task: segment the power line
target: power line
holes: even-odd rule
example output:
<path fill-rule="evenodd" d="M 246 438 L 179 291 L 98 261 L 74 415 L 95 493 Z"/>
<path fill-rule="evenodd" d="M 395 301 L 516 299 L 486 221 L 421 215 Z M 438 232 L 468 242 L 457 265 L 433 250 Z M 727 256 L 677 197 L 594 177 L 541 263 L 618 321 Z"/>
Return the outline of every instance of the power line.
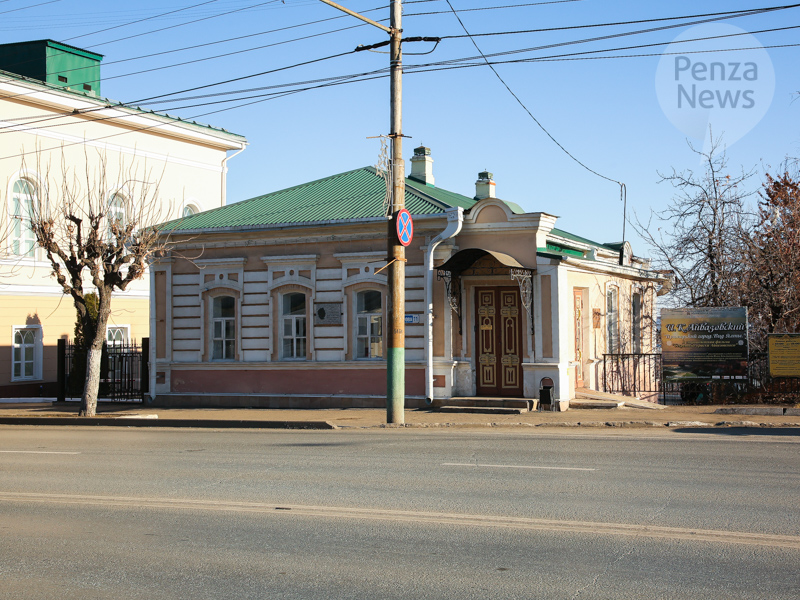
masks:
<path fill-rule="evenodd" d="M 586 56 L 586 55 L 663 46 L 675 43 L 688 43 L 748 35 L 799 29 L 800 25 L 784 27 L 682 40 L 675 42 L 663 42 L 594 50 L 585 50 L 573 53 L 499 61 L 490 61 L 491 65 L 581 60 L 654 56 L 659 54 L 624 55 L 613 57 Z M 146 101 L 139 101 L 138 105 L 162 104 L 167 103 L 171 104 L 193 100 L 241 94 L 343 80 L 352 83 L 374 79 L 388 72 L 386 67 L 372 71 L 279 84 L 167 99 L 160 102 Z M 406 66 L 406 74 L 423 73 L 474 67 L 486 65 L 486 59 L 480 62 L 452 64 L 448 61 L 410 65 Z M 28 121 L 24 126 L 74 116 L 75 112 L 65 112 L 45 117 L 18 117 L 4 121 Z M 745 50 L 749 50 L 754 48 L 729 49 L 693 51 L 689 50 L 674 54 L 688 54 Z M 75 123 L 61 123 L 49 126 L 32 127 L 22 130 L 10 126 L 3 128 L 12 131 L 23 131 L 71 125 Z M 128 105 L 121 103 L 112 105 L 84 110 L 81 115 L 113 108 L 127 107 Z M 201 103 L 194 105 L 158 109 L 160 112 L 179 110 L 213 103 Z M 776 48 L 795 47 L 794 43 L 762 47 L 766 48 Z M 236 98 L 225 102 L 242 100 L 246 98 Z M 300 90 L 315 89 L 320 86 Z"/>
<path fill-rule="evenodd" d="M 163 13 L 139 19 L 122 24 L 106 28 L 92 32 L 68 38 L 63 41 L 69 41 L 102 33 L 108 31 L 137 24 L 187 10 L 188 10 L 220 1 L 218 0 L 207 0 L 207 1 Z"/>
<path fill-rule="evenodd" d="M 304 91 L 326 87 L 356 83 L 387 77 L 386 69 L 382 69 L 377 71 L 341 77 L 342 81 L 332 81 L 324 85 L 314 86 L 297 90 L 291 90 L 269 94 L 267 98 L 262 98 L 235 106 L 199 114 L 185 119 L 180 119 L 181 122 L 188 123 L 199 117 L 237 109 L 242 107 L 283 97 Z M 580 57 L 570 58 L 544 57 L 495 62 L 490 61 L 474 64 L 465 64 L 444 66 L 436 69 L 414 71 L 408 74 L 422 73 L 443 70 L 479 67 L 491 65 L 541 61 L 570 60 L 594 60 L 608 58 L 628 58 L 658 56 L 661 54 L 642 54 L 640 55 L 628 55 L 605 57 Z M 19 158 L 35 152 L 46 152 L 60 148 L 88 143 L 137 132 L 149 130 L 171 124 L 167 122 L 90 139 L 24 153 L 2 157 L 0 160 Z M 687 51 L 673 54 L 687 54 L 741 51 L 760 49 L 798 47 L 800 44 L 785 44 L 781 45 L 771 45 L 749 48 L 720 49 L 716 50 Z M 92 121 L 99 121 L 126 117 L 103 117 Z M 362 78 L 349 81 L 343 79 L 350 77 L 354 78 L 363 76 Z M 202 103 L 195 106 L 210 105 L 214 103 Z M 615 180 L 599 175 L 610 181 L 617 183 Z M 112 105 L 98 110 L 114 108 Z M 238 98 L 230 101 L 238 101 L 244 98 Z M 128 116 L 142 116 L 139 114 L 132 114 Z M 157 116 L 165 116 L 153 112 Z"/>
<path fill-rule="evenodd" d="M 178 91 L 149 97 L 137 100 L 126 104 L 137 104 L 150 100 L 162 98 L 178 94 L 216 86 L 270 74 L 298 67 L 316 63 L 344 56 L 355 53 L 355 49 L 350 51 L 344 52 L 291 65 L 261 72 L 203 85 Z"/>
<path fill-rule="evenodd" d="M 301 41 L 365 26 L 367 24 L 359 24 L 346 27 L 292 39 L 230 52 L 202 58 L 185 61 L 123 74 L 104 78 L 104 81 L 141 74 L 183 66 L 235 55 L 246 53 L 286 44 Z"/>
<path fill-rule="evenodd" d="M 629 21 L 611 22 L 591 24 L 566 26 L 512 31 L 480 33 L 472 33 L 472 34 L 441 36 L 442 40 L 449 39 L 470 38 L 490 36 L 497 36 L 560 31 L 581 29 L 618 26 L 649 23 L 666 21 L 690 19 L 710 17 L 740 15 L 747 13 L 745 16 L 750 16 L 754 10 L 774 11 L 800 6 L 800 4 L 796 4 L 785 7 L 777 7 L 766 9 L 753 9 L 678 16 L 653 18 Z"/>
<path fill-rule="evenodd" d="M 208 20 L 248 10 L 262 6 L 276 3 L 283 0 L 270 0 L 254 5 L 250 6 L 228 11 L 173 25 L 112 40 L 89 46 L 89 48 L 93 48 L 148 35 Z M 212 2 L 217 0 L 208 0 Z"/>
<path fill-rule="evenodd" d="M 608 177 L 600 173 L 589 167 L 566 149 L 541 123 L 533 114 L 499 74 L 493 65 L 492 66 L 473 38 L 469 36 L 469 32 L 457 12 L 453 7 L 450 0 L 445 0 L 464 31 L 467 35 L 490 69 L 511 95 L 545 134 L 568 156 L 575 162 L 588 171 L 601 178 L 619 185 L 623 187 L 623 183 Z"/>
<path fill-rule="evenodd" d="M 37 4 L 22 7 L 5 11 L 0 12 L 0 15 L 29 9 L 58 2 L 62 0 L 48 0 L 48 1 Z"/>
<path fill-rule="evenodd" d="M 505 61 L 493 61 L 492 64 L 510 64 L 554 60 L 566 57 L 578 57 L 573 60 L 579 60 L 582 55 L 647 48 L 661 46 L 667 46 L 674 43 L 681 44 L 749 35 L 776 32 L 800 28 L 800 25 L 767 29 L 750 32 L 742 32 L 682 40 L 675 40 L 668 42 L 659 42 L 606 49 L 586 50 L 568 54 L 556 55 L 549 57 L 535 57 L 509 60 Z M 404 68 L 409 72 L 425 72 L 459 68 L 460 64 L 454 64 L 454 61 L 441 61 L 441 62 L 413 65 L 408 65 Z M 784 45 L 761 46 L 765 48 L 793 47 L 793 43 Z M 710 51 L 704 50 L 702 51 L 685 51 L 680 54 L 706 53 Z M 480 66 L 485 63 L 473 63 L 469 66 Z M 422 69 L 427 67 L 443 67 L 439 69 Z M 728 49 L 721 49 L 715 51 L 724 52 Z M 729 50 L 742 50 L 741 48 Z M 546 49 L 545 46 L 539 49 Z M 419 71 L 411 70 L 418 69 Z"/>
<path fill-rule="evenodd" d="M 509 9 L 545 5 L 557 4 L 583 1 L 581 0 L 551 0 L 547 1 L 519 4 L 498 6 L 482 7 L 464 9 L 460 12 L 469 12 L 493 10 Z M 441 14 L 449 14 L 451 11 L 431 11 L 433 12 L 413 13 L 404 14 L 403 17 L 422 16 Z M 405 2 L 405 4 L 413 4 L 417 2 Z"/>
<path fill-rule="evenodd" d="M 712 13 L 671 17 L 667 17 L 634 21 L 571 26 L 520 31 L 516 32 L 504 32 L 473 34 L 477 36 L 498 35 L 505 35 L 517 33 L 528 33 L 563 30 L 624 25 L 658 21 L 683 19 L 712 16 L 731 15 L 744 16 L 777 10 L 781 10 L 798 6 L 798 4 L 785 6 L 769 7 L 762 9 L 750 9 L 738 11 L 729 11 L 718 13 Z M 344 30 L 349 28 L 343 28 L 329 32 L 325 32 L 282 42 L 260 46 L 255 48 L 250 48 L 223 54 L 152 68 L 105 78 L 107 80 L 161 70 L 214 59 L 252 51 L 291 42 L 310 38 Z M 307 23 L 250 35 L 248 36 L 241 36 L 227 40 L 192 46 L 185 49 L 191 49 L 205 46 L 254 36 L 303 26 L 311 23 Z M 656 28 L 648 30 L 629 32 L 585 40 L 569 42 L 565 42 L 559 45 L 565 45 L 575 43 L 582 43 L 585 41 L 595 41 L 601 39 L 609 39 L 615 37 L 638 34 L 639 33 L 658 30 L 661 28 Z M 339 16 L 312 22 L 315 23 L 330 20 L 337 18 L 342 18 L 342 16 Z M 466 36 L 446 36 L 441 39 L 455 38 L 461 38 Z M 369 12 L 382 9 L 386 7 L 377 7 L 364 12 Z M 560 44 L 541 47 L 535 49 L 544 49 L 550 47 L 556 47 Z M 459 60 L 473 60 L 479 57 L 467 57 Z M 157 53 L 150 55 L 145 55 L 143 58 L 165 53 Z M 528 50 L 523 49 L 510 52 L 523 52 Z M 501 53 L 496 53 L 488 56 L 495 56 L 502 55 Z M 193 5 L 194 7 L 209 3 L 205 2 L 197 5 Z M 170 14 L 179 11 L 171 11 L 163 14 Z M 179 49 L 167 52 L 179 51 L 183 49 Z M 133 58 L 124 60 L 133 60 L 140 57 Z M 67 71 L 60 71 L 57 73 L 63 73 Z M 502 7 L 490 7 L 493 9 Z M 82 69 L 70 69 L 69 71 Z M 361 25 L 351 26 L 352 27 L 358 27 Z M 430 0 L 420 0 L 423 1 L 432 1 Z M 524 6 L 522 5 L 512 5 L 515 6 Z M 478 10 L 476 9 L 466 9 L 469 10 Z M 214 2 L 218 0 L 209 0 Z M 261 4 L 268 4 L 269 2 Z"/>
<path fill-rule="evenodd" d="M 789 5 L 789 6 L 766 9 L 758 9 L 734 15 L 730 17 L 721 16 L 682 23 L 666 25 L 659 27 L 650 28 L 612 34 L 562 42 L 533 47 L 497 52 L 485 55 L 467 57 L 445 61 L 441 64 L 473 60 L 482 58 L 503 56 L 548 49 L 567 46 L 631 36 L 688 26 L 718 21 L 728 18 L 738 18 L 746 16 L 751 16 L 768 11 L 784 10 L 800 6 L 800 4 Z"/>

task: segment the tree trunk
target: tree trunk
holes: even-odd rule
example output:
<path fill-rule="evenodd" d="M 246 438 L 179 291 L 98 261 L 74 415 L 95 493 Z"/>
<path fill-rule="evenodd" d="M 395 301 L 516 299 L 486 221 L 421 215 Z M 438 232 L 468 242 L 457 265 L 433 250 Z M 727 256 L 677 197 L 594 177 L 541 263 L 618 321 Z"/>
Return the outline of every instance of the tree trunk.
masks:
<path fill-rule="evenodd" d="M 96 417 L 97 402 L 101 375 L 101 366 L 103 346 L 106 340 L 106 328 L 110 312 L 110 290 L 97 289 L 99 295 L 97 324 L 94 336 L 87 350 L 85 383 L 79 412 L 79 416 Z"/>
<path fill-rule="evenodd" d="M 93 417 L 96 415 L 97 399 L 99 390 L 102 352 L 102 342 L 97 349 L 93 343 L 87 350 L 86 369 L 86 374 L 79 414 L 81 416 Z"/>

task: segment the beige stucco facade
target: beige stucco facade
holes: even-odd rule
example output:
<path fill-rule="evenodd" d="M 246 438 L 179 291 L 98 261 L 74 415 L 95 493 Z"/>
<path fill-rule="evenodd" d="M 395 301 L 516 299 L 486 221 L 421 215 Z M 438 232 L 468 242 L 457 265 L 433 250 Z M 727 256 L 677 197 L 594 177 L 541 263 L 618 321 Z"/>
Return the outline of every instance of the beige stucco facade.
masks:
<path fill-rule="evenodd" d="M 151 376 L 154 401 L 166 406 L 384 407 L 386 386 L 385 327 L 382 332 L 384 352 L 362 357 L 355 351 L 362 333 L 357 296 L 365 291 L 380 292 L 381 302 L 373 318 L 385 320 L 388 297 L 385 271 L 386 221 L 375 219 L 357 223 L 331 222 L 304 225 L 190 232 L 176 240 L 176 254 L 152 266 Z M 607 351 L 620 352 L 632 347 L 634 331 L 631 303 L 634 293 L 641 295 L 636 328 L 638 352 L 652 348 L 652 315 L 662 279 L 627 250 L 621 253 L 553 233 L 557 217 L 543 213 L 519 213 L 497 198 L 484 198 L 468 210 L 450 209 L 441 214 L 415 216 L 414 238 L 406 253 L 406 407 L 421 407 L 441 399 L 470 396 L 539 398 L 544 385 L 565 406 L 578 385 L 597 389 L 597 363 Z M 215 319 L 215 298 L 231 298 L 232 355 L 215 357 Z M 293 322 L 284 298 L 298 294 L 302 297 L 305 349 L 302 356 L 286 353 L 287 323 Z M 432 243 L 458 219 L 457 235 L 441 242 L 433 251 L 433 270 L 425 263 Z M 503 351 L 488 348 L 486 340 L 503 329 Z M 617 308 L 609 318 L 606 294 L 615 288 Z M 606 338 L 612 318 L 618 333 L 612 349 Z M 570 248 L 560 253 L 548 249 L 554 244 Z M 576 292 L 582 301 L 583 314 L 576 311 Z M 320 308 L 335 319 L 320 318 Z M 202 253 L 201 260 L 181 258 Z M 502 371 L 503 381 L 490 380 Z"/>
<path fill-rule="evenodd" d="M 144 182 L 159 191 L 148 208 L 154 209 L 152 224 L 181 216 L 186 208 L 198 212 L 225 205 L 226 161 L 236 152 L 245 148 L 245 138 L 221 130 L 139 110 L 130 109 L 102 99 L 0 72 L 0 125 L 3 134 L 0 149 L 0 230 L 3 234 L 0 259 L 0 397 L 55 394 L 55 348 L 58 338 L 72 338 L 76 316 L 71 299 L 63 295 L 50 274 L 50 265 L 38 247 L 29 253 L 24 250 L 24 233 L 14 227 L 18 211 L 13 199 L 22 181 L 52 210 L 59 209 L 65 169 L 84 191 L 90 179 L 102 197 L 134 195 L 133 188 Z M 110 325 L 119 329 L 132 342 L 149 335 L 149 275 L 113 298 Z M 33 334 L 33 346 L 24 348 L 23 354 L 33 351 L 33 372 L 15 363 L 14 346 L 22 329 Z"/>

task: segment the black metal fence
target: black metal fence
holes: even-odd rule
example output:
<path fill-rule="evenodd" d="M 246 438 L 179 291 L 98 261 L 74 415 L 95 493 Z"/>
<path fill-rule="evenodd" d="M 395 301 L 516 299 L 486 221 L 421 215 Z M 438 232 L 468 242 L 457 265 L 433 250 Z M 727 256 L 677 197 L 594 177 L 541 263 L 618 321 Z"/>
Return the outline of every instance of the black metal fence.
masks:
<path fill-rule="evenodd" d="M 611 391 L 628 395 L 638 395 L 644 393 L 656 393 L 660 391 L 661 369 L 661 354 L 604 354 L 602 370 L 602 379 L 603 391 Z"/>
<path fill-rule="evenodd" d="M 141 346 L 135 343 L 104 345 L 101 361 L 99 394 L 97 398 L 109 401 L 130 402 L 141 402 L 149 391 L 149 371 L 148 366 L 149 338 L 143 338 Z M 62 339 L 58 343 L 58 400 L 63 400 L 68 397 L 81 397 L 84 388 L 86 367 L 86 351 Z"/>
<path fill-rule="evenodd" d="M 735 402 L 748 402 L 757 403 L 779 401 L 792 394 L 800 394 L 800 378 L 774 378 L 769 375 L 768 358 L 765 353 L 751 355 L 748 364 L 748 378 L 742 381 L 726 380 L 707 382 L 671 382 L 663 380 L 662 354 L 603 354 L 602 368 L 598 374 L 602 391 L 631 396 L 657 393 L 659 402 L 665 404 L 697 404 Z"/>

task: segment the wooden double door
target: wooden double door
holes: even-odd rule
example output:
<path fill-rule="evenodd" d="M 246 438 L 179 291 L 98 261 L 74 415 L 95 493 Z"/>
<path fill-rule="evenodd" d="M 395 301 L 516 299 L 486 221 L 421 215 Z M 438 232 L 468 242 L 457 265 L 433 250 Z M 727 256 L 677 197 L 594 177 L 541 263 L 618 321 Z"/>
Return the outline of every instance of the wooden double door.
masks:
<path fill-rule="evenodd" d="M 478 364 L 476 369 L 477 379 L 477 395 L 482 396 L 494 396 L 523 397 L 522 368 L 522 315 L 519 291 L 517 287 L 495 287 L 493 288 L 476 288 L 476 318 L 475 329 Z"/>

